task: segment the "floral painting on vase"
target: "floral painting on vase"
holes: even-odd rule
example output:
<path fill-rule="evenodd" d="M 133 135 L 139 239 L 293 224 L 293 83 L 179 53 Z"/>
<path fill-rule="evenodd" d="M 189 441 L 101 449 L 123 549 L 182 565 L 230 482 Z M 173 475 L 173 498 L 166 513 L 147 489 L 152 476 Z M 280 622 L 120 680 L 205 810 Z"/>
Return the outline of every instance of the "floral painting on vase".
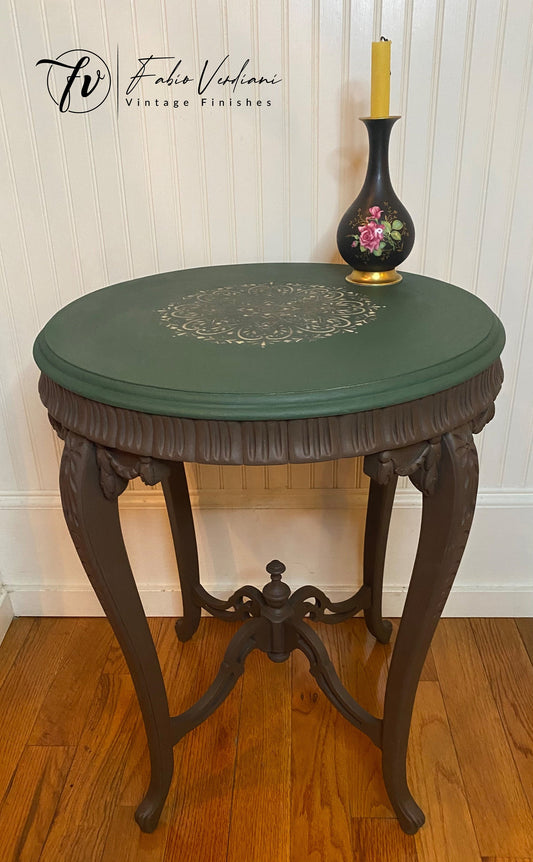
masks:
<path fill-rule="evenodd" d="M 349 225 L 358 233 L 348 234 L 352 241 L 351 245 L 365 255 L 372 255 L 386 261 L 392 252 L 402 252 L 404 240 L 409 234 L 407 228 L 403 221 L 398 218 L 398 213 L 390 207 L 388 203 L 384 201 L 383 208 L 377 205 L 370 206 L 368 210 L 369 215 L 364 215 L 362 211 L 358 210 L 356 218 Z"/>

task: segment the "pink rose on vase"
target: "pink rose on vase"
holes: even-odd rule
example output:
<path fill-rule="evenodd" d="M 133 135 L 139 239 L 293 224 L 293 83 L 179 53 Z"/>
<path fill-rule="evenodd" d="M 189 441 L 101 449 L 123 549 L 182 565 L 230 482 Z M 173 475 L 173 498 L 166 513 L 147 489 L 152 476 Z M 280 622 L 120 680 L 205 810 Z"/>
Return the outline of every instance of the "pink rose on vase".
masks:
<path fill-rule="evenodd" d="M 367 224 L 362 226 L 358 226 L 360 246 L 371 252 L 378 248 L 383 236 L 383 227 L 379 226 L 376 222 L 372 221 Z M 375 210 L 380 208 L 371 208 Z"/>
<path fill-rule="evenodd" d="M 381 208 L 377 206 L 374 206 L 369 208 L 369 212 L 373 219 L 378 220 L 379 220 L 383 212 Z"/>

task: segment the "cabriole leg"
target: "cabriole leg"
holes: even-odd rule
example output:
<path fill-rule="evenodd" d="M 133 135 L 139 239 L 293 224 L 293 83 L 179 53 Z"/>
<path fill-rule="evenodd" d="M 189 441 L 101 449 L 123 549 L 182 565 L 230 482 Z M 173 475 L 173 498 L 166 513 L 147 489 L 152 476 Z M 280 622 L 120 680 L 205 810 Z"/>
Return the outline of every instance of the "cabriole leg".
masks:
<path fill-rule="evenodd" d="M 195 588 L 200 584 L 197 548 L 194 524 L 190 503 L 189 491 L 183 462 L 174 462 L 169 465 L 170 469 L 167 477 L 163 478 L 162 483 L 174 544 L 180 582 L 183 606 L 183 618 L 177 621 L 176 630 L 179 640 L 185 643 L 196 631 L 200 621 L 201 607 L 195 596 Z"/>
<path fill-rule="evenodd" d="M 384 779 L 388 794 L 402 828 L 408 833 L 415 833 L 424 821 L 424 816 L 410 793 L 406 778 L 406 756 L 413 704 L 420 675 L 430 643 L 455 577 L 468 537 L 475 507 L 478 478 L 477 455 L 469 426 L 442 436 L 438 479 L 433 493 L 424 497 L 421 529 L 416 559 L 391 663 L 385 697 L 382 746 Z"/>
<path fill-rule="evenodd" d="M 370 588 L 371 604 L 364 612 L 366 625 L 371 634 L 381 643 L 388 643 L 393 628 L 389 620 L 383 620 L 382 613 L 382 595 L 384 566 L 387 542 L 392 509 L 397 482 L 397 475 L 392 475 L 386 484 L 380 484 L 372 478 L 370 482 L 365 532 L 364 551 L 364 584 Z"/>
<path fill-rule="evenodd" d="M 169 788 L 173 772 L 173 755 L 170 720 L 166 692 L 156 651 L 128 560 L 119 520 L 117 495 L 103 494 L 95 444 L 68 431 L 61 464 L 60 483 L 63 511 L 74 544 L 93 588 L 120 644 L 131 674 L 142 713 L 148 741 L 151 765 L 151 778 L 148 792 L 136 812 L 136 819 L 143 831 L 152 832 L 157 825 Z M 124 489 L 126 482 L 118 487 Z"/>

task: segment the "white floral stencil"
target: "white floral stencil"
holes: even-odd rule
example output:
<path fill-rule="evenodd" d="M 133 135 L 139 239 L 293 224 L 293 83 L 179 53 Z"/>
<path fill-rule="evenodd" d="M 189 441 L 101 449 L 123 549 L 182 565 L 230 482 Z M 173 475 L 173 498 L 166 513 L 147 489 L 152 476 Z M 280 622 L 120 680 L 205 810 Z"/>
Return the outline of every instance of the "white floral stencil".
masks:
<path fill-rule="evenodd" d="M 169 328 L 174 336 L 187 336 L 219 344 L 256 344 L 263 348 L 269 344 L 313 341 L 343 332 L 353 333 L 374 319 L 379 308 L 369 297 L 358 293 L 351 287 L 336 287 L 312 284 L 270 282 L 266 283 L 219 287 L 190 294 L 158 311 L 162 323 Z"/>

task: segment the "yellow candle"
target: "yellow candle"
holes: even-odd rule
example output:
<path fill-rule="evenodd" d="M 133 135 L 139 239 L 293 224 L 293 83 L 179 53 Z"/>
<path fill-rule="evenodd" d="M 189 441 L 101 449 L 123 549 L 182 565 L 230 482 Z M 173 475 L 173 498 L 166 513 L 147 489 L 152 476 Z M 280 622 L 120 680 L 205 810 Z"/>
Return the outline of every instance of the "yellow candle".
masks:
<path fill-rule="evenodd" d="M 390 67 L 391 43 L 388 39 L 372 43 L 371 89 L 371 118 L 388 117 L 390 108 Z"/>

